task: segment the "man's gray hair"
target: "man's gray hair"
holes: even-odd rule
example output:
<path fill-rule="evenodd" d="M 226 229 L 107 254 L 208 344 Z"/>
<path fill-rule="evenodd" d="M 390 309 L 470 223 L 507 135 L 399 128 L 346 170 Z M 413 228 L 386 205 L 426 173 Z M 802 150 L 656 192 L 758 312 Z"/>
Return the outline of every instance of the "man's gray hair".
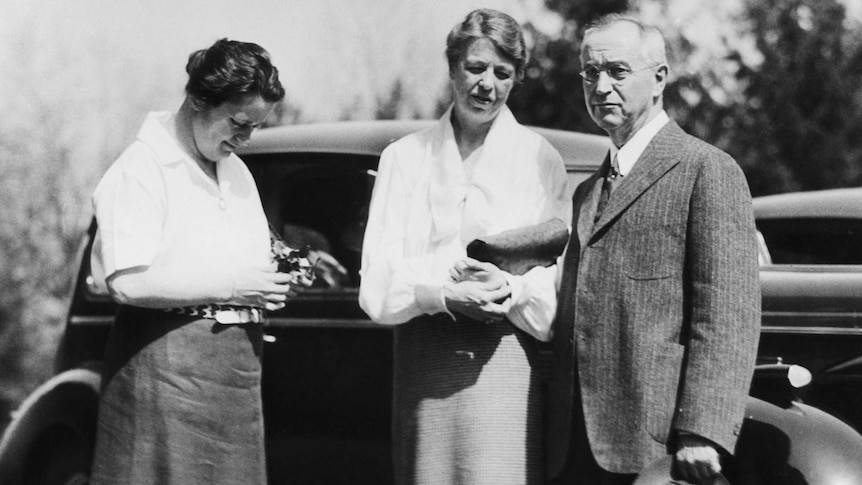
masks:
<path fill-rule="evenodd" d="M 584 36 L 585 37 L 592 31 L 602 30 L 612 25 L 619 23 L 628 23 L 633 25 L 637 28 L 641 38 L 644 42 L 642 51 L 645 58 L 655 64 L 667 64 L 667 58 L 666 47 L 664 37 L 660 30 L 653 26 L 648 25 L 633 17 L 619 13 L 612 13 L 598 17 L 586 25 Z"/>

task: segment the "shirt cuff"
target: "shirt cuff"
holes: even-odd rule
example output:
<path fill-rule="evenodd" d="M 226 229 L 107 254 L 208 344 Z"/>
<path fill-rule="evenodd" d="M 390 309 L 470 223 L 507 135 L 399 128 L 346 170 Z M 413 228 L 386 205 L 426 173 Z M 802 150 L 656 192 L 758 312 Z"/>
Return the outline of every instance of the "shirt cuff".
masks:
<path fill-rule="evenodd" d="M 511 307 L 514 303 L 519 301 L 520 296 L 523 290 L 523 284 L 521 279 L 505 271 L 500 271 L 507 282 L 510 289 L 510 296 L 508 297 L 509 305 L 509 310 Z"/>
<path fill-rule="evenodd" d="M 417 285 L 415 288 L 415 294 L 418 306 L 421 311 L 426 314 L 432 315 L 443 312 L 449 313 L 445 303 L 445 299 L 443 295 L 443 287 L 440 285 Z"/>
<path fill-rule="evenodd" d="M 553 336 L 552 322 L 554 317 L 556 306 L 555 290 L 552 284 L 537 285 L 530 282 L 528 276 L 532 275 L 534 280 L 551 270 L 548 268 L 537 268 L 532 269 L 525 275 L 517 276 L 502 272 L 509 285 L 511 293 L 506 312 L 508 320 L 514 325 L 540 341 L 547 342 L 551 340 Z M 543 296 L 543 287 L 548 294 Z"/>

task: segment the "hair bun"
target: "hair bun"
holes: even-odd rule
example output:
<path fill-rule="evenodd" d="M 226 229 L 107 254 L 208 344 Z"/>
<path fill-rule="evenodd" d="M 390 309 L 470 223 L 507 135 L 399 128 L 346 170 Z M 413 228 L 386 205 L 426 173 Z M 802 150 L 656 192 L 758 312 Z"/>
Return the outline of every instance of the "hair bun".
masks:
<path fill-rule="evenodd" d="M 193 77 L 198 70 L 202 64 L 207 53 L 207 49 L 201 49 L 190 54 L 186 67 L 186 71 L 188 75 Z"/>
<path fill-rule="evenodd" d="M 186 69 L 189 79 L 186 85 L 186 94 L 205 105 L 215 107 L 227 101 L 251 95 L 258 95 L 268 102 L 280 102 L 284 97 L 284 90 L 278 78 L 278 72 L 272 64 L 267 51 L 255 43 L 235 41 L 224 38 L 218 40 L 208 48 L 193 52 L 189 57 Z"/>

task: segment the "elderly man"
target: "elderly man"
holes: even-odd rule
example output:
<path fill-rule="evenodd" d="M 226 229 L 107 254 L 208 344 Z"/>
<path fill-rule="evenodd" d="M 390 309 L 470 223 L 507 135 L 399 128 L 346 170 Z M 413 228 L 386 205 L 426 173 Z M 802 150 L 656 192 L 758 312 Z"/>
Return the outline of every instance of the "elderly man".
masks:
<path fill-rule="evenodd" d="M 548 472 L 562 483 L 586 483 L 581 477 L 593 476 L 592 483 L 631 483 L 637 472 L 667 452 L 674 453 L 680 477 L 698 483 L 720 472 L 720 455 L 732 452 L 741 424 L 758 342 L 760 300 L 755 229 L 749 190 L 740 168 L 727 154 L 684 133 L 663 111 L 663 93 L 668 73 L 664 42 L 660 32 L 627 17 L 606 16 L 587 28 L 581 52 L 583 86 L 587 108 L 592 119 L 608 133 L 614 145 L 600 171 L 578 187 L 575 193 L 572 234 L 562 263 L 549 411 Z"/>
<path fill-rule="evenodd" d="M 732 453 L 741 425 L 758 343 L 760 301 L 756 239 L 750 194 L 742 171 L 729 155 L 687 134 L 665 114 L 662 103 L 668 72 L 663 35 L 633 19 L 611 14 L 587 27 L 581 52 L 583 87 L 588 111 L 595 122 L 608 133 L 614 145 L 600 169 L 576 189 L 573 199 L 572 233 L 564 255 L 554 268 L 536 268 L 522 277 L 506 276 L 513 292 L 509 303 L 486 309 L 499 312 L 540 338 L 554 338 L 549 397 L 547 447 L 548 472 L 556 484 L 629 484 L 645 466 L 667 454 L 673 454 L 677 476 L 695 483 L 708 483 L 721 469 L 721 459 Z M 454 277 L 499 280 L 492 266 L 467 260 L 453 270 Z"/>

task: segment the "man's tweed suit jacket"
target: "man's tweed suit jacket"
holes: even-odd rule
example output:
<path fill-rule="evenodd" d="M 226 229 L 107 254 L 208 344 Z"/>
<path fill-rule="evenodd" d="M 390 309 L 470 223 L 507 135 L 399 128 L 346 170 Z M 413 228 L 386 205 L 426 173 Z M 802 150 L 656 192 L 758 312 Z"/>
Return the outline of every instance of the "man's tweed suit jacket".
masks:
<path fill-rule="evenodd" d="M 563 267 L 557 318 L 554 324 L 554 347 L 548 411 L 548 473 L 556 477 L 570 454 L 573 390 L 581 394 L 587 433 L 595 459 L 604 469 L 618 473 L 635 473 L 666 453 L 677 430 L 697 434 L 732 452 L 743 419 L 744 403 L 750 384 L 759 336 L 760 300 L 756 236 L 749 189 L 741 169 L 729 155 L 685 133 L 677 124 L 670 120 L 652 140 L 630 173 L 620 182 L 599 219 L 594 221 L 603 175 L 610 161 L 577 188 L 573 197 L 573 228 Z"/>

